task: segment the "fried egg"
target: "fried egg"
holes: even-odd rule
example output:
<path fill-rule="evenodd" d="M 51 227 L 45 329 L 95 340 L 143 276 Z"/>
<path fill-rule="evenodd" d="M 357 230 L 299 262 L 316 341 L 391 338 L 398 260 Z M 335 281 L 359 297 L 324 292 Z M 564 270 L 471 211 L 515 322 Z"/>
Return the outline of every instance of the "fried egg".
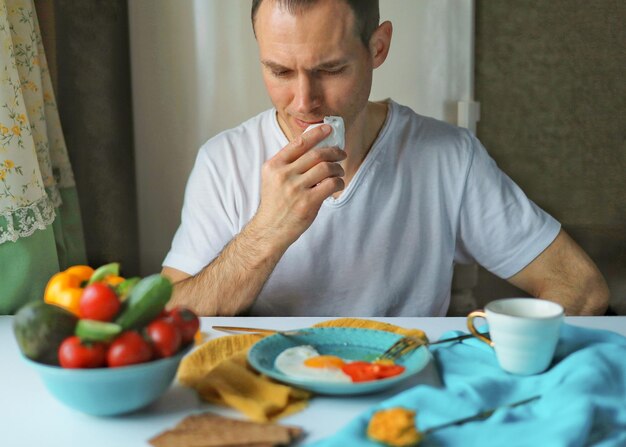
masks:
<path fill-rule="evenodd" d="M 318 351 L 312 346 L 308 345 L 303 345 L 286 349 L 277 356 L 274 363 L 275 368 L 289 377 L 323 382 L 352 383 L 351 377 L 342 372 L 341 368 L 345 362 L 340 357 L 329 355 L 320 355 Z"/>

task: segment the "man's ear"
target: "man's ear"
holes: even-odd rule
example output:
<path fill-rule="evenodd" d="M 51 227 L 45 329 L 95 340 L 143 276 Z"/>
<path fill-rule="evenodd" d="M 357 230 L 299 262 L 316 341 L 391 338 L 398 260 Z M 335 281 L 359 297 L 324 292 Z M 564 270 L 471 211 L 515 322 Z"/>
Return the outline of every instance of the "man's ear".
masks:
<path fill-rule="evenodd" d="M 386 21 L 381 24 L 378 27 L 373 33 L 370 39 L 369 48 L 373 63 L 373 68 L 378 68 L 386 59 L 389 52 L 393 29 L 391 21 Z"/>

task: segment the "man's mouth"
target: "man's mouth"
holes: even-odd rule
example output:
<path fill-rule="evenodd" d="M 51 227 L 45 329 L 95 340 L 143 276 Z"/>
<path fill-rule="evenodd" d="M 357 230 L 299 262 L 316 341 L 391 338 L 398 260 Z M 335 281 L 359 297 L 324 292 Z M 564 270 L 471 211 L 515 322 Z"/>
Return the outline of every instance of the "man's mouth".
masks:
<path fill-rule="evenodd" d="M 322 123 L 324 119 L 317 120 L 305 121 L 294 117 L 293 119 L 296 126 L 304 130 L 310 126 L 310 125 L 315 124 Z"/>

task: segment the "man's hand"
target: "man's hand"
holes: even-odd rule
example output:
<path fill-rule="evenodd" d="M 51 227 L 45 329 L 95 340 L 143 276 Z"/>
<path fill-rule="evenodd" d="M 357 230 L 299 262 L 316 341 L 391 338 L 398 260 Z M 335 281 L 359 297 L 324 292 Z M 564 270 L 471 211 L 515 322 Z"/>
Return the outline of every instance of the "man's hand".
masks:
<path fill-rule="evenodd" d="M 318 213 L 323 201 L 334 193 L 341 191 L 344 187 L 343 175 L 344 171 L 339 162 L 346 158 L 346 153 L 338 148 L 312 148 L 330 134 L 332 128 L 328 125 L 322 125 L 297 137 L 263 165 L 262 174 L 261 202 L 257 213 L 253 219 L 255 228 L 262 229 L 267 237 L 275 238 L 276 246 L 284 250 L 294 242 L 311 225 Z"/>

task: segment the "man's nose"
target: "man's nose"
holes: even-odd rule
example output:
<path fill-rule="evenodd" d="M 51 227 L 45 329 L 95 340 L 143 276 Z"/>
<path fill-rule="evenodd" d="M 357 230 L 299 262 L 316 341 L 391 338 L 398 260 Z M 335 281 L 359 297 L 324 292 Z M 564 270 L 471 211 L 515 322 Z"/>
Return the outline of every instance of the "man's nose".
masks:
<path fill-rule="evenodd" d="M 296 109 L 299 113 L 305 114 L 315 110 L 320 104 L 320 95 L 315 81 L 306 75 L 301 75 L 298 79 L 296 89 L 294 96 L 294 101 Z"/>

